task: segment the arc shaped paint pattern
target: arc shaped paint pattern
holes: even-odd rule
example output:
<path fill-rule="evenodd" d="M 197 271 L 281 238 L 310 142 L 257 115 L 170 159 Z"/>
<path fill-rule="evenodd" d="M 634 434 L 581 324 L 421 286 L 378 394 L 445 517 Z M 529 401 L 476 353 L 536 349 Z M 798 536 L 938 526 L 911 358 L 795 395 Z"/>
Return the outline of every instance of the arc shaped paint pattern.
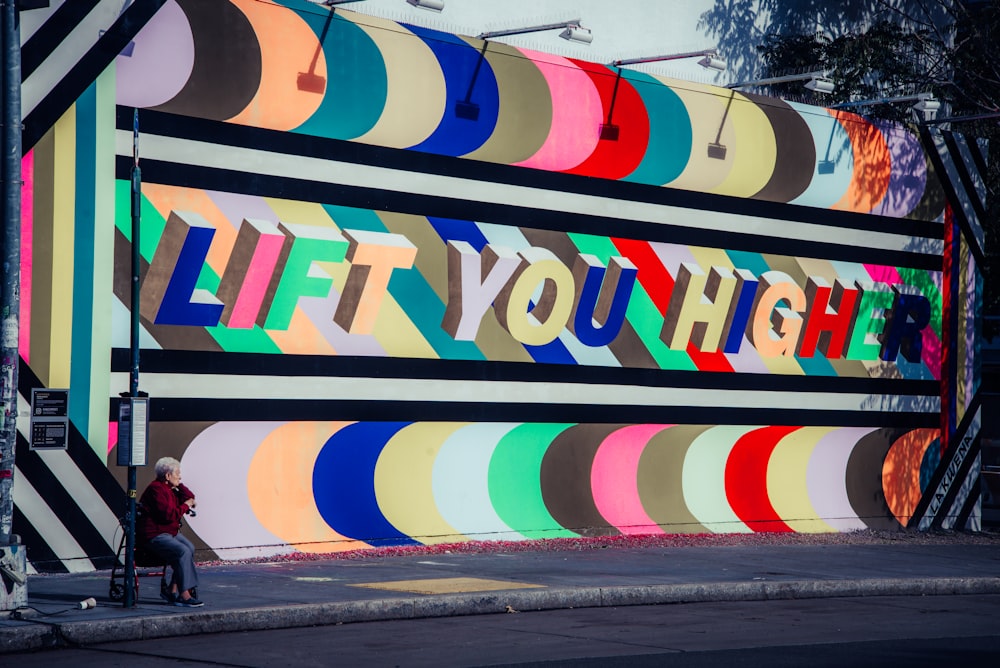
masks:
<path fill-rule="evenodd" d="M 543 457 L 552 440 L 572 425 L 568 424 L 545 424 L 530 423 L 519 425 L 504 436 L 498 443 L 490 463 L 489 474 L 489 490 L 494 509 L 505 524 L 527 538 L 573 537 L 578 535 L 560 526 L 547 510 L 542 493 L 540 475 Z"/>
<path fill-rule="evenodd" d="M 250 503 L 251 491 L 247 485 L 251 459 L 246 453 L 254 452 L 273 430 L 280 427 L 282 423 L 266 422 L 215 423 L 203 431 L 190 442 L 181 459 L 184 482 L 195 494 L 198 502 L 198 515 L 186 520 L 189 527 L 223 559 L 237 559 L 287 554 L 291 547 L 268 529 L 259 521 Z"/>
<path fill-rule="evenodd" d="M 387 92 L 385 106 L 379 119 L 371 129 L 356 139 L 361 142 L 393 148 L 404 148 L 421 143 L 433 134 L 443 117 L 447 89 L 444 78 L 435 55 L 422 39 L 400 24 L 372 17 L 365 17 L 365 24 L 361 26 L 378 47 L 386 67 L 387 79 Z"/>
<path fill-rule="evenodd" d="M 639 463 L 644 450 L 652 437 L 670 427 L 670 425 L 640 425 L 627 426 L 614 431 L 601 442 L 593 458 L 590 481 L 594 504 L 605 520 L 625 535 L 637 534 L 662 533 L 661 529 L 645 510 L 639 493 L 638 480 Z"/>
<path fill-rule="evenodd" d="M 688 506 L 685 496 L 685 461 L 693 442 L 710 428 L 700 425 L 676 425 L 651 436 L 640 457 L 637 474 L 637 487 L 644 509 L 651 519 L 666 533 L 706 533 L 714 530 L 700 522 Z"/>
<path fill-rule="evenodd" d="M 330 437 L 350 422 L 288 422 L 274 429 L 263 439 L 252 456 L 247 476 L 247 488 L 254 491 L 249 495 L 251 507 L 260 523 L 286 543 L 303 552 L 316 553 L 331 553 L 368 547 L 366 543 L 348 539 L 331 529 L 317 509 L 313 486 L 313 471 L 318 454 Z"/>
<path fill-rule="evenodd" d="M 500 98 L 497 118 L 493 133 L 481 147 L 465 155 L 464 157 L 503 164 L 514 164 L 524 161 L 538 152 L 547 139 L 553 120 L 553 101 L 546 79 L 536 65 L 516 48 L 497 42 L 484 43 L 485 57 L 497 81 Z"/>
<path fill-rule="evenodd" d="M 312 116 L 293 131 L 299 133 L 338 139 L 354 139 L 370 131 L 378 121 L 386 104 L 388 80 L 385 64 L 380 50 L 365 30 L 339 13 L 333 11 L 325 17 L 312 12 L 302 13 L 303 17 L 322 44 L 323 55 L 327 65 L 326 82 L 308 78 L 303 80 L 303 85 L 323 86 L 322 101 Z"/>
<path fill-rule="evenodd" d="M 810 498 L 808 472 L 813 453 L 820 440 L 835 428 L 825 427 L 801 427 L 780 439 L 772 451 L 767 467 L 766 480 L 767 495 L 776 513 L 792 531 L 803 533 L 820 533 L 834 531 L 833 527 L 825 522 L 813 506 Z"/>
<path fill-rule="evenodd" d="M 767 475 L 771 457 L 780 440 L 799 428 L 796 427 L 770 426 L 754 430 L 742 436 L 734 445 L 727 460 L 725 470 L 726 494 L 732 509 L 746 525 L 755 531 L 789 532 L 793 530 L 782 520 L 772 504 L 768 494 Z"/>
<path fill-rule="evenodd" d="M 726 180 L 734 164 L 734 152 L 727 149 L 735 145 L 735 128 L 726 117 L 729 91 L 701 84 L 685 82 L 672 87 L 683 102 L 689 118 L 699 120 L 692 123 L 692 144 L 690 156 L 683 172 L 676 178 L 665 184 L 671 187 L 697 191 L 712 192 Z M 721 145 L 727 148 L 724 159 L 709 157 L 709 145 Z"/>
<path fill-rule="evenodd" d="M 432 472 L 432 484 L 435 503 L 444 520 L 462 534 L 480 540 L 520 540 L 525 537 L 512 530 L 497 514 L 491 502 L 489 492 L 489 472 L 490 462 L 499 441 L 515 427 L 517 423 L 478 423 L 462 426 L 443 442 L 435 459 Z"/>
<path fill-rule="evenodd" d="M 884 136 L 890 156 L 891 168 L 889 182 L 885 196 L 879 204 L 873 208 L 872 213 L 901 218 L 908 215 L 917 208 L 926 189 L 928 174 L 925 154 L 918 138 L 906 128 L 892 122 L 879 122 L 875 125 Z"/>
<path fill-rule="evenodd" d="M 625 176 L 623 180 L 654 185 L 662 185 L 676 179 L 683 171 L 690 157 L 692 145 L 692 122 L 680 97 L 668 86 L 659 80 L 647 74 L 626 69 L 623 73 L 623 79 L 628 81 L 640 97 L 647 112 L 649 135 L 643 159 L 632 173 Z"/>
<path fill-rule="evenodd" d="M 710 191 L 714 193 L 740 197 L 751 197 L 765 187 L 774 172 L 777 158 L 777 146 L 772 125 L 768 117 L 759 106 L 737 91 L 731 90 L 725 102 L 728 109 L 725 120 L 725 124 L 731 124 L 734 136 L 732 145 L 727 145 L 727 159 L 732 158 L 732 168 L 724 180 Z"/>
<path fill-rule="evenodd" d="M 697 520 L 711 531 L 718 533 L 749 533 L 753 531 L 737 514 L 729 503 L 727 491 L 727 464 L 731 452 L 739 440 L 759 427 L 727 426 L 710 427 L 692 441 L 684 460 L 682 481 L 685 503 Z"/>
<path fill-rule="evenodd" d="M 852 450 L 847 464 L 845 477 L 847 493 L 856 515 L 865 523 L 868 528 L 886 530 L 898 529 L 899 525 L 892 515 L 883 490 L 882 475 L 882 468 L 891 447 L 903 432 L 902 430 L 882 428 L 868 434 L 859 439 Z"/>
<path fill-rule="evenodd" d="M 118 55 L 115 60 L 116 78 L 116 102 L 121 105 L 138 108 L 146 108 L 160 105 L 175 97 L 183 88 L 192 73 L 195 59 L 194 37 L 186 15 L 175 0 L 167 0 L 135 37 L 132 56 Z"/>
<path fill-rule="evenodd" d="M 581 163 L 566 171 L 571 173 L 615 180 L 621 179 L 634 171 L 641 162 L 647 150 L 649 139 L 649 119 L 642 99 L 624 76 L 618 77 L 615 71 L 603 65 L 577 60 L 572 60 L 580 69 L 587 73 L 600 97 L 602 105 L 602 123 L 608 122 L 609 117 L 618 130 L 617 139 L 600 139 L 600 123 L 590 131 L 598 133 L 598 142 L 593 152 Z"/>
<path fill-rule="evenodd" d="M 891 512 L 903 526 L 907 526 L 922 496 L 921 474 L 923 462 L 929 447 L 938 443 L 939 431 L 935 429 L 920 429 L 905 433 L 895 440 L 889 449 L 882 466 L 882 489 Z"/>
<path fill-rule="evenodd" d="M 597 129 L 602 121 L 602 108 L 600 96 L 587 73 L 568 59 L 558 56 L 520 48 L 524 56 L 531 59 L 544 76 L 551 95 L 552 105 L 552 121 L 546 141 L 533 156 L 516 164 L 521 166 L 552 171 L 559 171 L 573 168 L 583 162 L 596 148 L 598 141 Z"/>
<path fill-rule="evenodd" d="M 414 545 L 416 541 L 398 531 L 386 518 L 379 507 L 375 487 L 375 469 L 383 447 L 407 423 L 395 422 L 369 422 L 352 424 L 337 431 L 324 445 L 317 457 L 313 475 L 313 486 L 317 509 L 333 530 L 347 537 L 363 540 L 375 546 Z"/>
<path fill-rule="evenodd" d="M 768 181 L 753 197 L 759 199 L 778 202 L 787 202 L 801 195 L 808 187 L 812 179 L 816 164 L 816 156 L 813 135 L 803 118 L 788 104 L 782 100 L 753 94 L 744 94 L 747 98 L 756 104 L 766 116 L 771 126 L 777 150 L 775 163 Z M 746 150 L 741 142 L 740 150 Z"/>
<path fill-rule="evenodd" d="M 889 151 L 884 137 L 878 129 L 861 116 L 841 110 L 829 111 L 845 129 L 849 137 L 853 152 L 853 177 L 849 189 L 839 201 L 830 208 L 866 213 L 871 212 L 884 198 L 888 189 L 891 170 L 891 165 Z"/>
<path fill-rule="evenodd" d="M 245 108 L 255 96 L 261 81 L 262 63 L 261 49 L 251 23 L 237 7 L 227 2 L 204 2 L 200 0 L 176 0 L 188 19 L 194 42 L 194 62 L 191 74 L 183 88 L 173 98 L 154 108 L 160 111 L 217 120 L 225 120 L 233 117 Z M 220 39 L 217 30 L 220 25 L 225 26 L 225 39 Z"/>
<path fill-rule="evenodd" d="M 594 457 L 602 442 L 620 427 L 615 425 L 580 424 L 571 427 L 554 437 L 543 458 L 540 470 L 541 491 L 545 505 L 555 521 L 565 528 L 583 536 L 618 535 L 618 531 L 610 525 L 598 510 L 594 501 L 591 480 Z"/>
<path fill-rule="evenodd" d="M 867 525 L 858 517 L 850 501 L 847 490 L 846 479 L 849 460 L 855 446 L 863 438 L 875 431 L 875 428 L 838 428 L 819 438 L 810 458 L 806 474 L 806 483 L 809 493 L 811 504 L 823 521 L 837 531 L 852 531 L 866 529 Z"/>
<path fill-rule="evenodd" d="M 261 73 L 259 86 L 248 106 L 228 120 L 234 123 L 277 130 L 290 130 L 300 125 L 314 113 L 323 99 L 322 93 L 303 85 L 304 77 L 327 78 L 326 60 L 319 43 L 309 26 L 297 13 L 278 10 L 275 6 L 252 0 L 228 0 L 244 13 L 256 34 L 261 53 Z"/>
<path fill-rule="evenodd" d="M 399 532 L 425 544 L 462 541 L 468 539 L 443 518 L 434 500 L 432 479 L 435 460 L 442 444 L 465 423 L 418 422 L 406 426 L 391 437 L 381 451 L 374 470 L 374 488 L 379 507 L 385 517 Z"/>
<path fill-rule="evenodd" d="M 850 186 L 853 175 L 853 151 L 849 137 L 843 126 L 825 110 L 794 102 L 785 102 L 793 109 L 800 114 L 812 134 L 815 148 L 816 164 L 812 170 L 812 176 L 809 186 L 804 192 L 788 203 L 823 208 L 830 208 L 844 196 Z"/>
<path fill-rule="evenodd" d="M 446 85 L 445 108 L 441 121 L 432 135 L 411 149 L 452 156 L 470 153 L 481 147 L 493 133 L 498 117 L 500 101 L 496 78 L 484 55 L 461 38 L 445 33 L 409 26 L 410 30 L 424 41 L 434 54 L 443 73 Z M 475 104 L 476 118 L 462 117 L 460 104 Z"/>

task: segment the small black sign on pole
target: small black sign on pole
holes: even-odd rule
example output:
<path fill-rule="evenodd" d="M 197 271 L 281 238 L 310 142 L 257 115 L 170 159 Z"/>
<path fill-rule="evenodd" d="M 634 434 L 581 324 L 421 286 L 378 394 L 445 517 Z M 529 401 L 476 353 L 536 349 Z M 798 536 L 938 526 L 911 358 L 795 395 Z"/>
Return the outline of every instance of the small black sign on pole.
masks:
<path fill-rule="evenodd" d="M 69 402 L 69 389 L 32 388 L 31 401 L 31 407 L 30 450 L 66 450 L 68 446 L 69 416 L 68 406 Z"/>

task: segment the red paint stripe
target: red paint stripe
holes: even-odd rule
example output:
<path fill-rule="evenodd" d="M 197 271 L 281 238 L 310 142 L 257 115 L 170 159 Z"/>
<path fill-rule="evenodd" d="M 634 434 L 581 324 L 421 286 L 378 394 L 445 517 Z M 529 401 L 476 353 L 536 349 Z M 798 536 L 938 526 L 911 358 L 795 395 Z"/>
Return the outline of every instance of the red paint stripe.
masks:
<path fill-rule="evenodd" d="M 660 260 L 648 242 L 625 239 L 613 238 L 612 241 L 620 253 L 634 264 L 638 270 L 637 279 L 652 300 L 661 315 L 665 314 L 667 309 L 674 284 L 674 280 Z"/>
<path fill-rule="evenodd" d="M 741 520 L 755 532 L 789 532 L 793 531 L 779 516 L 770 501 L 767 488 L 767 473 L 771 454 L 780 440 L 800 427 L 770 426 L 749 432 L 738 440 L 732 449 L 726 463 L 725 484 L 727 499 L 732 509 Z"/>
<path fill-rule="evenodd" d="M 953 296 L 951 286 L 952 276 L 955 268 L 952 247 L 954 240 L 954 223 L 953 214 L 950 204 L 946 203 L 944 214 L 944 245 L 942 287 L 941 368 L 940 372 L 941 404 L 940 430 L 941 434 L 940 443 L 941 455 L 943 456 L 949 444 L 951 431 L 950 418 L 950 405 L 953 388 L 952 374 L 949 353 L 952 344 L 951 315 L 953 304 Z"/>
<path fill-rule="evenodd" d="M 618 126 L 619 136 L 617 140 L 600 139 L 591 156 L 580 164 L 565 172 L 616 180 L 621 179 L 633 172 L 643 160 L 649 142 L 650 124 L 645 104 L 633 86 L 624 77 L 618 78 L 615 72 L 604 65 L 573 59 L 569 60 L 588 74 L 601 98 L 604 118 L 605 123 L 610 113 L 613 124 Z M 596 126 L 593 131 L 600 132 Z"/>
<path fill-rule="evenodd" d="M 720 350 L 713 352 L 702 352 L 691 342 L 689 342 L 686 351 L 698 369 L 702 371 L 719 372 L 735 372 L 724 352 Z"/>
<path fill-rule="evenodd" d="M 634 264 L 638 270 L 637 279 L 652 300 L 661 316 L 665 314 L 669 305 L 675 281 L 648 242 L 627 239 L 613 238 L 613 243 L 620 253 Z M 721 350 L 714 352 L 702 352 L 689 342 L 686 350 L 696 367 L 701 371 L 718 372 L 733 372 L 734 370 L 728 359 Z"/>

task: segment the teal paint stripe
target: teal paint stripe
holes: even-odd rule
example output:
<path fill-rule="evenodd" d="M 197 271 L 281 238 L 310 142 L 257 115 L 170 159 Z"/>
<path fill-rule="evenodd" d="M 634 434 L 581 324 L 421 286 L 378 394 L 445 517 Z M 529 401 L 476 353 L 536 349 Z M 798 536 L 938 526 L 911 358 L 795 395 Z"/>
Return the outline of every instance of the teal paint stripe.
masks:
<path fill-rule="evenodd" d="M 70 381 L 71 399 L 69 403 L 70 419 L 82 434 L 89 433 L 91 369 L 91 350 L 92 346 L 95 261 L 96 206 L 97 134 L 97 83 L 88 87 L 76 103 L 76 145 L 75 168 L 76 179 L 74 216 L 73 301 Z"/>
<path fill-rule="evenodd" d="M 445 305 L 415 267 L 408 271 L 397 270 L 393 272 L 388 288 L 391 295 L 441 359 L 486 360 L 485 356 L 473 342 L 457 341 L 451 338 L 441 326 L 445 311 Z M 322 205 L 339 229 L 355 229 L 374 232 L 388 233 L 389 231 L 375 212 L 332 205 Z"/>

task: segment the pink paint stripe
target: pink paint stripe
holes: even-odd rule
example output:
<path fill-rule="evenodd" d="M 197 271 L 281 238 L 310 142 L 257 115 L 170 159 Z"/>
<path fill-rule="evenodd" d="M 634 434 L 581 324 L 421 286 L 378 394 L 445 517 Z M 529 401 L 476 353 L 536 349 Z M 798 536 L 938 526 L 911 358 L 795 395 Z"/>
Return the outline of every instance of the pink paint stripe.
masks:
<path fill-rule="evenodd" d="M 888 266 L 865 264 L 864 268 L 871 277 L 873 281 L 891 284 L 904 283 L 896 268 Z"/>
<path fill-rule="evenodd" d="M 30 363 L 32 284 L 33 213 L 34 169 L 33 151 L 29 151 L 23 158 L 21 173 L 22 183 L 21 196 L 22 200 L 21 209 L 20 286 L 19 331 L 19 355 L 26 363 Z"/>
<path fill-rule="evenodd" d="M 109 423 L 108 442 L 108 454 L 110 454 L 117 444 L 118 430 L 118 424 L 115 420 Z"/>
<path fill-rule="evenodd" d="M 255 322 L 277 262 L 285 237 L 279 234 L 260 236 L 231 316 L 228 327 L 233 328 L 252 328 Z"/>
<path fill-rule="evenodd" d="M 558 56 L 525 49 L 518 49 L 539 69 L 550 89 L 552 108 L 552 116 L 549 136 L 535 155 L 517 165 L 552 171 L 571 169 L 583 163 L 596 150 L 599 139 L 599 128 L 603 120 L 603 108 L 600 95 L 588 74 L 570 60 Z"/>
<path fill-rule="evenodd" d="M 622 428 L 609 435 L 598 448 L 593 461 L 591 472 L 591 483 L 593 496 L 597 509 L 606 520 L 626 535 L 635 534 L 664 533 L 648 515 L 642 505 L 637 485 L 637 474 L 640 457 L 652 436 L 672 425 L 658 425 L 640 424 Z"/>

